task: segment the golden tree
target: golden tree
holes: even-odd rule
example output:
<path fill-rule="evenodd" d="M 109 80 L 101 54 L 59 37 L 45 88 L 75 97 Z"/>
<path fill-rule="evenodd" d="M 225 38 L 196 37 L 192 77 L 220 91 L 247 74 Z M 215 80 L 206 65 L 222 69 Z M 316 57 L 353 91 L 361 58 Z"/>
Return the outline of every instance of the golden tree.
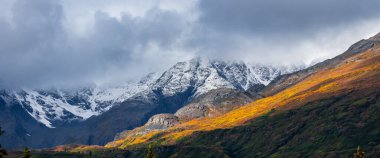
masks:
<path fill-rule="evenodd" d="M 0 145 L 0 158 L 1 158 L 5 155 L 8 155 L 5 149 L 2 148 L 1 143 Z M 4 134 L 5 132 L 6 131 L 2 130 L 1 126 L 0 129 L 0 136 Z"/>
<path fill-rule="evenodd" d="M 26 147 L 25 149 L 24 147 L 23 158 L 30 158 L 31 157 L 31 153 L 29 149 Z"/>
<path fill-rule="evenodd" d="M 154 158 L 153 147 L 152 149 L 152 144 L 149 144 L 146 158 Z"/>
<path fill-rule="evenodd" d="M 363 153 L 360 149 L 360 145 L 359 147 L 358 145 L 356 153 L 354 153 L 354 158 L 364 158 L 364 151 Z"/>

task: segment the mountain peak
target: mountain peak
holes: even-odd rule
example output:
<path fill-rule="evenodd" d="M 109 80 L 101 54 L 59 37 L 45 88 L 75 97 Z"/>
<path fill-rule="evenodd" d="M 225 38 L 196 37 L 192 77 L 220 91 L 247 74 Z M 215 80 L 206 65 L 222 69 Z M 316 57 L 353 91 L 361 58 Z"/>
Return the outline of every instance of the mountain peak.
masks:
<path fill-rule="evenodd" d="M 137 82 L 127 82 L 121 84 L 100 86 L 96 85 L 73 89 L 58 89 L 60 88 L 38 90 L 32 89 L 26 89 L 10 93 L 8 98 L 13 98 L 17 102 L 34 118 L 48 127 L 52 127 L 56 126 L 56 122 L 70 122 L 76 120 L 85 120 L 95 115 L 99 115 L 107 111 L 115 105 L 119 104 L 132 97 L 149 99 L 147 93 L 155 92 L 159 91 L 164 96 L 171 96 L 179 94 L 183 94 L 190 95 L 190 99 L 206 93 L 213 89 L 226 88 L 246 90 L 255 85 L 265 85 L 279 75 L 297 70 L 292 68 L 286 69 L 272 66 L 256 65 L 252 65 L 242 62 L 234 62 L 215 60 L 210 60 L 206 58 L 197 57 L 190 60 L 179 62 L 163 73 L 150 73 Z"/>
<path fill-rule="evenodd" d="M 376 41 L 380 41 L 380 33 L 379 33 L 374 36 L 369 38 L 369 40 Z"/>
<path fill-rule="evenodd" d="M 203 94 L 213 89 L 224 88 L 228 88 L 246 90 L 253 85 L 258 84 L 267 85 L 272 80 L 279 75 L 295 71 L 304 67 L 300 67 L 270 66 L 255 64 L 251 65 L 247 63 L 234 61 L 230 61 L 210 60 L 206 58 L 197 57 L 190 60 L 182 62 L 179 62 L 168 70 L 164 72 L 155 85 L 155 89 L 160 89 L 164 95 L 170 96 L 178 93 L 182 93 L 189 90 L 196 96 Z"/>
<path fill-rule="evenodd" d="M 343 55 L 342 53 L 343 57 L 345 55 L 350 55 L 362 52 L 371 48 L 375 46 L 375 44 L 376 44 L 380 43 L 380 33 L 379 33 L 374 36 L 367 39 L 363 39 L 357 42 L 351 46 L 349 48 Z"/>

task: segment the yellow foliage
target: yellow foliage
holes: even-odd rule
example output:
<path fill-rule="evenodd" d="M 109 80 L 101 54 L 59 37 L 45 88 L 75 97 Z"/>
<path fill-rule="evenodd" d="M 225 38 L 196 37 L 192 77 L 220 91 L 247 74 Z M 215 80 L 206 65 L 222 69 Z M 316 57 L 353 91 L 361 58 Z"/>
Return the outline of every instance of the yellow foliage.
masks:
<path fill-rule="evenodd" d="M 182 138 L 190 135 L 196 131 L 206 131 L 224 128 L 229 128 L 243 124 L 247 121 L 269 112 L 271 109 L 280 107 L 291 108 L 297 106 L 303 105 L 307 102 L 323 99 L 325 97 L 330 97 L 345 91 L 356 89 L 372 87 L 380 87 L 379 80 L 369 80 L 365 82 L 361 81 L 371 75 L 379 78 L 380 70 L 380 53 L 369 51 L 368 52 L 358 54 L 346 60 L 334 68 L 319 71 L 305 79 L 305 80 L 275 95 L 261 99 L 247 105 L 231 111 L 223 115 L 212 118 L 205 118 L 197 119 L 182 123 L 164 131 L 158 131 L 147 134 L 146 135 L 129 137 L 107 144 L 106 147 L 115 147 L 126 148 L 129 146 L 149 142 L 153 140 L 162 139 L 168 144 L 173 143 Z M 156 134 L 160 134 L 159 138 Z"/>

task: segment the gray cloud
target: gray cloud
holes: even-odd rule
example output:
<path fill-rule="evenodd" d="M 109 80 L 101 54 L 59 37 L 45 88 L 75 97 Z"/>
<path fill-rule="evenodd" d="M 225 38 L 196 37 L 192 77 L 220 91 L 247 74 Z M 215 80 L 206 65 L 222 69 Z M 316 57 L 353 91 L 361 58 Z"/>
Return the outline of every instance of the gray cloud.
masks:
<path fill-rule="evenodd" d="M 130 79 L 134 76 L 140 76 L 150 70 L 155 65 L 148 65 L 147 61 L 140 61 L 139 55 L 143 55 L 152 44 L 164 49 L 169 49 L 171 45 L 181 32 L 184 25 L 183 21 L 176 12 L 164 11 L 157 8 L 152 8 L 146 13 L 146 17 L 133 17 L 126 13 L 122 13 L 121 19 L 117 19 L 102 11 L 97 11 L 93 16 L 95 25 L 91 26 L 91 31 L 84 36 L 79 36 L 65 28 L 66 17 L 60 1 L 42 0 L 17 0 L 13 5 L 11 10 L 12 16 L 11 22 L 4 20 L 0 20 L 1 29 L 0 34 L 0 50 L 2 57 L 0 60 L 0 86 L 7 87 L 36 87 L 48 85 L 72 86 L 101 81 L 102 79 L 114 78 L 122 80 Z"/>
<path fill-rule="evenodd" d="M 201 0 L 198 7 L 200 14 L 199 20 L 194 31 L 197 32 L 191 39 L 188 46 L 191 48 L 196 46 L 208 56 L 212 57 L 217 56 L 229 59 L 242 59 L 255 62 L 274 63 L 280 63 L 309 62 L 314 58 L 325 58 L 332 57 L 342 52 L 351 44 L 362 38 L 365 38 L 378 32 L 380 13 L 380 1 L 374 0 L 365 0 L 361 1 L 351 0 L 344 1 L 338 0 L 321 0 L 317 1 L 301 0 L 286 0 L 282 1 L 272 0 L 238 0 L 234 1 L 224 0 Z"/>
<path fill-rule="evenodd" d="M 317 32 L 319 29 L 332 26 L 349 24 L 354 21 L 372 18 L 377 18 L 380 13 L 379 7 L 380 5 L 380 1 L 376 0 L 363 0 L 359 1 L 355 0 L 347 0 L 343 1 L 339 0 L 320 0 L 316 1 L 308 0 L 285 0 L 281 1 L 275 0 L 237 0 L 233 1 L 223 0 L 202 0 L 199 5 L 201 12 L 201 16 L 200 21 L 205 24 L 213 28 L 223 31 L 242 33 L 251 33 L 255 35 L 282 34 L 304 33 L 306 31 Z"/>
<path fill-rule="evenodd" d="M 224 0 L 203 0 L 191 2 L 181 2 L 166 0 L 153 1 L 149 0 L 140 1 L 116 0 L 109 3 L 95 0 L 90 2 L 77 0 L 68 1 L 52 0 L 0 0 L 0 87 L 25 87 L 76 86 L 91 83 L 97 83 L 118 82 L 137 78 L 151 71 L 160 71 L 179 61 L 183 61 L 195 56 L 204 56 L 212 58 L 243 60 L 251 62 L 274 63 L 290 63 L 310 61 L 316 58 L 331 57 L 342 51 L 360 38 L 364 38 L 379 31 L 380 21 L 380 3 L 376 0 L 364 0 L 360 1 L 348 0 L 343 2 L 336 0 L 309 1 L 295 0 L 278 1 L 270 0 L 238 0 L 234 1 Z"/>
<path fill-rule="evenodd" d="M 10 85 L 17 84 L 34 80 L 40 80 L 39 77 L 40 73 L 46 70 L 51 65 L 43 58 L 54 56 L 61 48 L 60 43 L 65 39 L 61 23 L 63 18 L 62 11 L 62 7 L 55 1 L 36 0 L 26 1 L 21 1 L 21 0 L 14 3 L 11 9 L 12 17 L 10 18 L 11 22 L 6 21 L 4 18 L 0 23 L 2 30 L 0 33 L 0 50 L 2 58 L 0 58 L 0 74 L 3 84 Z"/>

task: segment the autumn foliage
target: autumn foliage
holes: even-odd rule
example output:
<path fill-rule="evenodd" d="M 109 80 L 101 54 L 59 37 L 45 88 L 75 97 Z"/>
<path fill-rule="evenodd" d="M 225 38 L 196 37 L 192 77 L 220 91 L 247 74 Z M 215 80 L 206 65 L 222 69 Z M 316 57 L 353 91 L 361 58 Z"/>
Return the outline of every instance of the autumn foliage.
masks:
<path fill-rule="evenodd" d="M 380 55 L 379 50 L 372 49 L 366 52 L 360 53 L 346 59 L 336 66 L 330 69 L 322 69 L 311 75 L 301 82 L 280 92 L 275 95 L 261 99 L 240 108 L 234 110 L 223 115 L 212 118 L 204 118 L 192 120 L 180 124 L 164 131 L 158 131 L 146 134 L 147 135 L 138 135 L 130 136 L 120 140 L 112 142 L 106 145 L 106 147 L 113 147 L 126 148 L 130 146 L 158 141 L 162 144 L 174 144 L 178 141 L 192 134 L 197 131 L 207 131 L 225 128 L 230 128 L 245 124 L 247 121 L 263 115 L 276 108 L 276 112 L 287 110 L 304 105 L 309 102 L 315 101 L 335 96 L 355 90 L 364 90 L 370 88 L 380 88 Z"/>

